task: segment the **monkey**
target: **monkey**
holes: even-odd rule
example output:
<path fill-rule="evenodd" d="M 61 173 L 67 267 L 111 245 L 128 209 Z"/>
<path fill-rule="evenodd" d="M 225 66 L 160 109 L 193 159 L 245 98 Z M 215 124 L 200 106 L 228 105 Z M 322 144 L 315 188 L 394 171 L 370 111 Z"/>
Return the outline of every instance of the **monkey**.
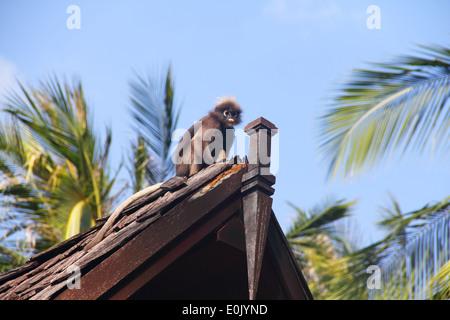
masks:
<path fill-rule="evenodd" d="M 208 115 L 202 118 L 187 131 L 180 141 L 174 155 L 179 155 L 184 161 L 178 164 L 175 164 L 176 176 L 183 177 L 189 177 L 200 171 L 203 168 L 215 162 L 225 161 L 229 150 L 233 142 L 234 134 L 234 126 L 240 123 L 242 110 L 236 100 L 232 97 L 219 98 L 217 106 L 210 111 Z M 126 207 L 136 200 L 142 197 L 158 191 L 161 187 L 162 183 L 157 183 L 136 193 L 123 202 L 108 218 L 106 222 L 91 241 L 84 248 L 85 251 L 89 250 L 101 241 L 106 233 L 111 227 Z M 198 144 L 196 149 L 194 144 Z M 228 130 L 229 136 L 227 136 L 227 129 Z"/>
<path fill-rule="evenodd" d="M 176 176 L 184 176 L 189 177 L 197 173 L 204 168 L 211 164 L 225 161 L 234 139 L 234 126 L 241 123 L 241 116 L 242 110 L 234 97 L 224 97 L 218 99 L 217 104 L 215 108 L 193 125 L 189 129 L 180 140 L 175 152 L 173 159 L 177 158 L 177 162 L 174 159 Z"/>

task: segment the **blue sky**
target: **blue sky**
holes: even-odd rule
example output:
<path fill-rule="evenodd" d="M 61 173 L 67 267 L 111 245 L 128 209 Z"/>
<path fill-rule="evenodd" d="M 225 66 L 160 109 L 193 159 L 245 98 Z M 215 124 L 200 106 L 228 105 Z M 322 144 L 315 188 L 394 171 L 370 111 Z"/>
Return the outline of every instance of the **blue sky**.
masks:
<path fill-rule="evenodd" d="M 318 161 L 317 117 L 322 114 L 337 84 L 346 80 L 352 68 L 364 67 L 366 62 L 385 62 L 395 55 L 413 53 L 414 44 L 449 44 L 450 28 L 448 17 L 450 1 L 318 1 L 309 0 L 183 1 L 84 1 L 78 0 L 12 1 L 0 0 L 0 101 L 7 87 L 14 85 L 15 78 L 34 84 L 52 73 L 70 78 L 75 74 L 82 80 L 97 130 L 103 133 L 106 124 L 113 127 L 113 168 L 126 156 L 129 142 L 134 136 L 127 108 L 128 83 L 135 70 L 156 74 L 172 64 L 176 82 L 176 96 L 183 107 L 179 127 L 188 128 L 211 109 L 217 96 L 234 95 L 244 109 L 243 125 L 263 115 L 279 128 L 280 162 L 274 198 L 274 209 L 281 225 L 286 230 L 294 212 L 285 202 L 289 201 L 304 209 L 310 208 L 328 196 L 350 200 L 358 199 L 354 214 L 366 242 L 377 240 L 382 234 L 372 225 L 379 217 L 379 205 L 389 205 L 388 191 L 396 197 L 404 211 L 417 209 L 430 202 L 440 200 L 449 195 L 449 166 L 447 161 L 429 155 L 407 154 L 402 161 L 381 166 L 349 181 L 338 180 L 331 183 L 326 181 L 326 165 Z M 81 29 L 69 30 L 66 25 L 68 7 L 74 3 L 81 9 Z M 378 4 L 381 14 L 381 29 L 367 29 L 368 6 Z"/>

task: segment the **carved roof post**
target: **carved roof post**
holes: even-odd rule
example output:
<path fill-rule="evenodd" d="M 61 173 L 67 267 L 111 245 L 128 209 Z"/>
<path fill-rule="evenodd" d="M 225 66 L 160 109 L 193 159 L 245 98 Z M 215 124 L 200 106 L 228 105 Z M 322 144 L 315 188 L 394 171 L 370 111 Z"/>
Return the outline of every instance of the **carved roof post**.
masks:
<path fill-rule="evenodd" d="M 250 136 L 249 153 L 249 159 L 248 172 L 244 174 L 242 179 L 243 185 L 241 192 L 243 196 L 243 214 L 245 229 L 245 235 L 247 262 L 249 297 L 253 301 L 256 297 L 266 241 L 267 232 L 272 206 L 272 199 L 270 196 L 275 192 L 271 186 L 275 183 L 275 177 L 270 172 L 270 160 L 271 136 L 275 135 L 278 131 L 277 127 L 267 120 L 261 117 L 251 122 L 245 128 L 245 132 Z"/>

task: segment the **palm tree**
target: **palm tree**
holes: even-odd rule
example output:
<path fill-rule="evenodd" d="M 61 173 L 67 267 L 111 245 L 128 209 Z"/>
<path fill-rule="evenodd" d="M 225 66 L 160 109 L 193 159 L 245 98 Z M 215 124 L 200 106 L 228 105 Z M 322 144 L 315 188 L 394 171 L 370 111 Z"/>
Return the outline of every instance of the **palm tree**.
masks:
<path fill-rule="evenodd" d="M 354 70 L 350 81 L 345 83 L 327 113 L 320 118 L 321 130 L 321 143 L 320 148 L 324 158 L 329 164 L 328 177 L 333 179 L 339 174 L 345 177 L 356 174 L 381 162 L 399 150 L 403 153 L 409 149 L 421 153 L 428 147 L 434 153 L 445 153 L 449 151 L 450 125 L 450 49 L 440 46 L 421 46 L 421 56 L 401 56 L 389 64 L 373 63 L 372 68 Z M 448 298 L 449 282 L 445 278 L 449 273 L 448 254 L 449 212 L 450 198 L 403 215 L 398 204 L 393 200 L 393 208 L 384 210 L 389 216 L 379 224 L 390 229 L 389 235 L 384 239 L 342 258 L 335 276 L 330 283 L 331 298 L 367 298 L 366 271 L 369 265 L 382 265 L 385 277 L 382 292 L 374 296 L 394 298 Z M 429 254 L 434 247 L 433 257 Z"/>
<path fill-rule="evenodd" d="M 328 283 L 334 276 L 334 266 L 342 256 L 348 253 L 348 244 L 342 234 L 339 233 L 335 223 L 349 216 L 354 202 L 334 201 L 328 200 L 308 211 L 304 211 L 291 203 L 288 204 L 296 211 L 295 221 L 286 234 L 289 243 L 306 278 L 313 296 L 317 299 L 325 299 L 330 295 Z"/>
<path fill-rule="evenodd" d="M 325 115 L 320 118 L 320 149 L 323 157 L 329 164 L 328 176 L 333 180 L 340 172 L 345 178 L 386 159 L 397 149 L 404 153 L 408 148 L 421 153 L 428 146 L 433 153 L 448 152 L 450 143 L 450 105 L 448 101 L 450 94 L 450 49 L 438 46 L 422 47 L 421 56 L 401 56 L 390 63 L 374 63 L 370 69 L 357 69 L 353 71 L 351 80 L 344 84 Z"/>
<path fill-rule="evenodd" d="M 32 240 L 27 243 L 36 243 L 35 250 L 42 250 L 89 227 L 105 212 L 110 211 L 116 197 L 110 194 L 116 176 L 110 174 L 108 160 L 111 138 L 111 130 L 107 129 L 102 144 L 93 130 L 92 121 L 80 82 L 75 80 L 71 84 L 65 81 L 61 81 L 55 77 L 41 84 L 40 88 L 26 87 L 19 82 L 21 93 L 10 94 L 5 110 L 10 116 L 10 120 L 3 124 L 0 134 L 0 191 L 3 196 L 3 211 L 4 226 L 10 224 L 2 240 L 13 239 L 15 234 L 25 229 Z"/>

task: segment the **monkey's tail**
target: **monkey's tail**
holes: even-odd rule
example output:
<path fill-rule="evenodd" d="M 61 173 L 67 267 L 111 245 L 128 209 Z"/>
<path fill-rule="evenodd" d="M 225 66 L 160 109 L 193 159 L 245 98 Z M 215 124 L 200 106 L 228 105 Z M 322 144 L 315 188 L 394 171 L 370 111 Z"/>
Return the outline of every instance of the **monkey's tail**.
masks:
<path fill-rule="evenodd" d="M 115 222 L 119 216 L 122 211 L 129 205 L 136 200 L 140 198 L 145 195 L 149 195 L 157 191 L 163 183 L 158 183 L 148 187 L 134 194 L 122 203 L 110 216 L 106 222 L 103 226 L 97 233 L 95 237 L 84 247 L 85 252 L 90 249 L 100 242 L 103 238 L 105 234 Z"/>

